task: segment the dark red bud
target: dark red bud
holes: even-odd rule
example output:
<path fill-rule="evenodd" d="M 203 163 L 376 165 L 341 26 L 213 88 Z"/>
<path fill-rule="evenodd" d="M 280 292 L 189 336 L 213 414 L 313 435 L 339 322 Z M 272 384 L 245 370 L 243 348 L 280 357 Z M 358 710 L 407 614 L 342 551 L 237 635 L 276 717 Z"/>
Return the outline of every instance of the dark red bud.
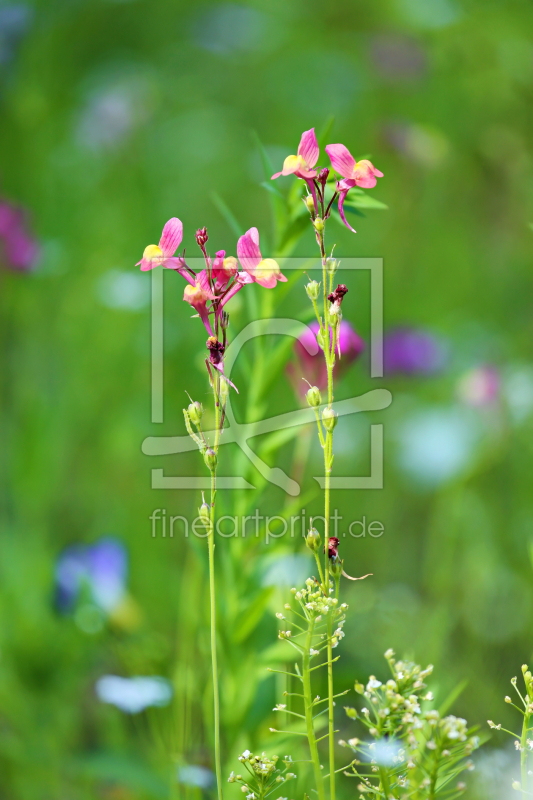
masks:
<path fill-rule="evenodd" d="M 348 292 L 348 288 L 343 284 L 339 284 L 333 292 L 329 294 L 327 299 L 331 302 L 340 305 L 344 296 Z"/>
<path fill-rule="evenodd" d="M 222 361 L 223 355 L 225 349 L 223 345 L 216 337 L 212 336 L 207 339 L 206 346 L 209 351 L 209 359 L 212 364 L 217 365 Z"/>
<path fill-rule="evenodd" d="M 335 537 L 329 537 L 328 542 L 328 558 L 338 557 L 338 546 L 340 542 L 339 538 Z"/>
<path fill-rule="evenodd" d="M 318 180 L 322 185 L 323 187 L 326 183 L 329 175 L 329 170 L 328 168 L 325 168 L 321 169 L 318 175 Z"/>
<path fill-rule="evenodd" d="M 196 241 L 199 247 L 203 248 L 208 241 L 208 237 L 207 228 L 203 226 L 203 228 L 196 230 Z"/>

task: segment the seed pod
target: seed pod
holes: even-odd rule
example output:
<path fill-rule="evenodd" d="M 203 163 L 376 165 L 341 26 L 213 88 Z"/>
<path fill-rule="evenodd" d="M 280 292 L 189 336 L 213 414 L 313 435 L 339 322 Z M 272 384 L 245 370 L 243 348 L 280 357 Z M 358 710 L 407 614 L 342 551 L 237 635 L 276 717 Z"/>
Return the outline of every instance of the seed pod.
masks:
<path fill-rule="evenodd" d="M 210 524 L 210 508 L 208 504 L 204 500 L 198 510 L 199 517 L 202 521 L 207 528 Z"/>
<path fill-rule="evenodd" d="M 200 425 L 203 413 L 203 407 L 201 403 L 196 401 L 190 403 L 187 409 L 190 421 L 197 427 Z"/>
<path fill-rule="evenodd" d="M 331 574 L 335 577 L 341 577 L 343 570 L 343 560 L 337 556 L 333 556 L 330 560 L 329 569 Z"/>
<path fill-rule="evenodd" d="M 306 544 L 309 549 L 314 552 L 318 552 L 320 548 L 321 544 L 321 537 L 319 532 L 313 527 L 309 531 L 306 537 Z"/>
<path fill-rule="evenodd" d="M 314 211 L 315 207 L 313 198 L 311 195 L 307 195 L 304 199 L 305 204 L 310 212 L 312 213 Z"/>
<path fill-rule="evenodd" d="M 320 285 L 317 281 L 313 280 L 306 285 L 306 292 L 308 296 L 311 300 L 315 300 L 319 298 Z"/>
<path fill-rule="evenodd" d="M 204 453 L 204 460 L 206 465 L 211 471 L 215 469 L 217 465 L 217 456 L 215 452 L 212 448 L 207 448 Z"/>
<path fill-rule="evenodd" d="M 324 426 L 328 432 L 333 431 L 336 425 L 338 420 L 338 416 L 336 412 L 331 408 L 328 407 L 323 410 L 322 415 L 322 419 Z"/>
<path fill-rule="evenodd" d="M 309 405 L 310 406 L 315 408 L 321 405 L 322 399 L 320 391 L 317 386 L 311 386 L 306 394 L 306 399 Z"/>
<path fill-rule="evenodd" d="M 314 228 L 319 232 L 323 231 L 325 226 L 324 227 L 324 222 L 322 218 L 318 217 L 313 221 Z"/>

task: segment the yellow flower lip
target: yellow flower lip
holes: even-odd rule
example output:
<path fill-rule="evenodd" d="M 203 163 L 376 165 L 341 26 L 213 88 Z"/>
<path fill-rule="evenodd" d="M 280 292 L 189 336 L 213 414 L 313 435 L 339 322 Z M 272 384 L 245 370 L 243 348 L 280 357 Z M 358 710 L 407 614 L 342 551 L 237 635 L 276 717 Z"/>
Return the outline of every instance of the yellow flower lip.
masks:
<path fill-rule="evenodd" d="M 154 259 L 163 257 L 163 252 L 159 246 L 154 244 L 151 244 L 146 247 L 143 253 L 143 259 Z"/>

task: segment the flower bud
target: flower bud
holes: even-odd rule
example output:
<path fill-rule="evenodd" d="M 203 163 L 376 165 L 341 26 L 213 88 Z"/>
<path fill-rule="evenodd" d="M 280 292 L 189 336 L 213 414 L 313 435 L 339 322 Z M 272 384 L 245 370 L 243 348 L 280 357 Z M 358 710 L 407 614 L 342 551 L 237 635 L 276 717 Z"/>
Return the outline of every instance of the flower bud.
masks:
<path fill-rule="evenodd" d="M 313 527 L 309 531 L 306 537 L 306 544 L 309 549 L 314 552 L 318 552 L 320 548 L 321 544 L 321 537 L 319 532 Z"/>
<path fill-rule="evenodd" d="M 333 431 L 336 425 L 338 420 L 338 416 L 336 412 L 331 408 L 328 407 L 323 410 L 322 415 L 322 419 L 325 429 L 330 432 Z"/>
<path fill-rule="evenodd" d="M 521 783 L 515 780 L 515 781 L 512 782 L 512 789 L 517 791 L 521 791 Z"/>
<path fill-rule="evenodd" d="M 198 427 L 200 425 L 203 412 L 203 407 L 201 403 L 196 401 L 190 403 L 187 410 L 190 419 L 193 424 Z"/>
<path fill-rule="evenodd" d="M 207 228 L 203 226 L 203 228 L 196 230 L 196 241 L 198 245 L 202 248 L 204 247 L 208 240 Z"/>
<path fill-rule="evenodd" d="M 328 168 L 325 168 L 321 169 L 318 175 L 318 180 L 322 185 L 323 186 L 325 185 L 329 176 L 329 170 Z"/>
<path fill-rule="evenodd" d="M 320 232 L 324 230 L 324 222 L 322 218 L 318 217 L 313 221 L 313 224 L 316 231 Z"/>
<path fill-rule="evenodd" d="M 315 300 L 319 298 L 320 284 L 316 281 L 312 280 L 306 285 L 305 289 L 308 296 L 311 300 Z"/>
<path fill-rule="evenodd" d="M 319 330 L 316 335 L 316 339 L 319 346 L 323 351 L 324 349 L 325 337 L 325 333 L 323 330 Z"/>
<path fill-rule="evenodd" d="M 203 457 L 204 455 L 204 460 L 206 465 L 211 471 L 215 469 L 217 465 L 217 456 L 215 452 L 212 448 L 207 448 L 204 452 Z"/>
<path fill-rule="evenodd" d="M 330 276 L 334 276 L 338 268 L 339 264 L 339 262 L 334 258 L 329 257 L 327 261 L 326 265 L 328 273 Z"/>
<path fill-rule="evenodd" d="M 312 213 L 315 209 L 314 200 L 312 196 L 313 195 L 307 195 L 304 199 L 305 204 L 310 212 Z"/>
<path fill-rule="evenodd" d="M 306 394 L 306 399 L 309 405 L 310 406 L 315 408 L 321 405 L 322 399 L 320 391 L 317 386 L 311 386 Z"/>

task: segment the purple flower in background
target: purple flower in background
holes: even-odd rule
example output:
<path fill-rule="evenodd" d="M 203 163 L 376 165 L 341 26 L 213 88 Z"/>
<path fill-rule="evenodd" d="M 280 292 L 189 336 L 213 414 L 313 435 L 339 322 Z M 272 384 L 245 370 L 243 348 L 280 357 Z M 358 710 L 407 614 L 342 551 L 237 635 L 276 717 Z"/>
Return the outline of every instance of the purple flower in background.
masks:
<path fill-rule="evenodd" d="M 446 362 L 446 349 L 442 341 L 426 330 L 403 327 L 399 327 L 389 331 L 384 337 L 383 345 L 384 363 L 384 371 L 386 375 L 401 374 L 407 375 L 432 374 L 441 370 Z"/>
<path fill-rule="evenodd" d="M 124 599 L 127 574 L 127 554 L 124 546 L 115 538 L 103 538 L 92 545 L 74 545 L 66 548 L 60 555 L 57 562 L 55 574 L 56 582 L 56 600 L 58 608 L 65 613 L 73 609 L 80 594 L 84 588 L 88 591 L 93 602 L 105 613 L 111 613 Z"/>
<path fill-rule="evenodd" d="M 309 387 L 302 378 L 306 379 L 309 383 L 323 389 L 327 388 L 327 373 L 323 354 L 317 343 L 316 336 L 319 330 L 318 321 L 310 324 L 304 333 L 295 343 L 294 351 L 296 358 L 296 362 L 290 362 L 287 366 L 287 373 L 297 393 L 303 396 Z M 340 332 L 339 339 L 341 355 L 341 359 L 336 361 L 334 373 L 337 376 L 356 360 L 365 348 L 365 344 L 362 338 L 358 335 L 349 322 L 342 320 L 340 324 Z"/>
<path fill-rule="evenodd" d="M 29 231 L 26 212 L 6 201 L 0 200 L 0 263 L 13 271 L 28 272 L 34 268 L 39 254 L 39 249 L 36 239 Z"/>

